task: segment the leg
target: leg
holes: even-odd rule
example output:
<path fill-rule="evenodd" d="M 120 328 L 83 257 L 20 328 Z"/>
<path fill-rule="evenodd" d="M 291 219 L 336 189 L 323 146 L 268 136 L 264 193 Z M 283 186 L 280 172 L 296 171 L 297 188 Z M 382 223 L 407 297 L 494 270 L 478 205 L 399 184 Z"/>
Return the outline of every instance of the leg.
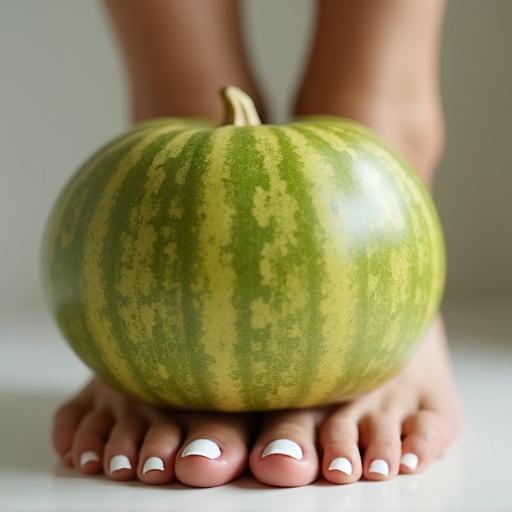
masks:
<path fill-rule="evenodd" d="M 413 163 L 428 186 L 432 184 L 435 166 L 441 153 L 443 129 L 437 81 L 437 53 L 443 0 L 412 2 L 406 0 L 320 0 L 316 36 L 306 74 L 295 104 L 295 115 L 328 114 L 352 118 L 375 129 Z M 379 389 L 349 403 L 332 408 L 318 426 L 318 438 L 322 459 L 319 464 L 324 477 L 334 483 L 351 483 L 363 477 L 372 480 L 389 479 L 397 474 L 423 471 L 456 437 L 460 427 L 460 411 L 441 318 L 437 317 L 427 335 L 421 349 L 400 375 Z M 312 481 L 316 459 L 307 453 L 314 440 L 314 432 L 304 428 L 318 412 L 304 411 L 298 416 L 266 414 L 266 427 L 257 442 L 250 459 L 252 472 L 261 480 L 278 485 L 299 485 Z M 283 437 L 283 423 L 286 438 L 305 448 L 301 459 L 297 460 L 293 443 L 282 444 L 285 449 L 268 458 L 261 457 L 270 441 Z"/>
<path fill-rule="evenodd" d="M 259 111 L 263 114 L 264 110 L 261 96 L 251 75 L 245 54 L 239 21 L 238 4 L 236 0 L 210 0 L 205 2 L 172 0 L 104 0 L 118 35 L 128 74 L 131 91 L 133 116 L 135 121 L 158 116 L 196 116 L 209 118 L 221 122 L 221 106 L 218 100 L 218 91 L 221 86 L 236 85 L 248 92 L 255 100 Z"/>
<path fill-rule="evenodd" d="M 332 114 L 355 119 L 373 128 L 402 152 L 415 165 L 425 182 L 430 183 L 442 148 L 443 136 L 443 125 L 438 82 L 438 50 L 444 0 L 428 0 L 420 2 L 411 2 L 407 0 L 320 0 L 315 40 L 303 82 L 295 101 L 295 115 Z"/>
<path fill-rule="evenodd" d="M 60 456 L 85 474 L 103 473 L 114 480 L 138 479 L 149 484 L 164 484 L 175 478 L 191 486 L 209 486 L 218 485 L 233 479 L 246 468 L 248 455 L 248 440 L 251 417 L 247 415 L 179 414 L 138 404 L 111 389 L 96 378 L 73 399 L 59 409 L 54 420 L 54 446 Z M 229 84 L 238 85 L 260 99 L 244 57 L 238 21 L 237 3 L 233 0 L 210 0 L 206 2 L 187 2 L 179 0 L 107 0 L 106 5 L 118 34 L 130 78 L 134 121 L 157 116 L 200 116 L 220 121 L 218 87 Z"/>

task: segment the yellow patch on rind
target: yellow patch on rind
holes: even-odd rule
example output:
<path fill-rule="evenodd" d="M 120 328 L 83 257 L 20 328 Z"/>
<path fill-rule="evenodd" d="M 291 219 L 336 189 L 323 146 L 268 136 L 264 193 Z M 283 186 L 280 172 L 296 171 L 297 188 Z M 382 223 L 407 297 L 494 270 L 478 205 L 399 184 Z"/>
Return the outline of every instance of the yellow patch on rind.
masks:
<path fill-rule="evenodd" d="M 171 139 L 155 156 L 145 174 L 143 199 L 132 210 L 128 219 L 128 228 L 122 236 L 122 258 L 119 276 L 118 290 L 124 298 L 124 304 L 119 313 L 128 334 L 127 341 L 137 346 L 154 339 L 154 328 L 158 320 L 169 334 L 176 333 L 175 325 L 170 326 L 169 313 L 162 317 L 161 313 L 165 305 L 160 303 L 160 295 L 153 292 L 160 285 L 151 267 L 155 254 L 155 246 L 159 235 L 151 222 L 161 209 L 161 187 L 168 174 L 164 168 L 169 159 L 178 157 L 193 135 L 200 130 L 186 130 Z M 156 393 L 161 386 L 161 370 L 159 375 L 149 374 L 145 377 L 147 385 Z M 152 364 L 158 365 L 158 355 Z M 162 400 L 168 400 L 169 396 L 161 396 Z M 173 405 L 179 405 L 177 398 Z"/>
<path fill-rule="evenodd" d="M 146 398 L 146 392 L 135 379 L 129 366 L 118 350 L 118 340 L 107 312 L 107 303 L 105 289 L 105 283 L 102 277 L 102 265 L 101 256 L 108 233 L 110 216 L 120 191 L 127 176 L 140 159 L 143 152 L 155 139 L 164 134 L 176 130 L 176 127 L 166 127 L 147 134 L 141 134 L 140 139 L 121 160 L 112 174 L 103 191 L 86 233 L 80 285 L 83 292 L 84 309 L 87 325 L 102 355 L 103 364 L 107 364 L 110 370 L 111 377 L 122 384 L 127 391 L 138 397 Z"/>
<path fill-rule="evenodd" d="M 253 130 L 256 148 L 263 160 L 261 167 L 268 182 L 267 187 L 257 187 L 254 193 L 251 212 L 260 228 L 270 228 L 260 253 L 259 268 L 261 279 L 261 284 L 269 289 L 268 302 L 262 296 L 255 299 L 250 303 L 251 315 L 251 326 L 255 329 L 266 329 L 265 338 L 264 353 L 257 347 L 253 347 L 255 356 L 270 361 L 279 366 L 279 381 L 286 384 L 278 385 L 273 401 L 286 403 L 296 395 L 296 388 L 287 384 L 295 381 L 295 368 L 302 356 L 301 346 L 304 342 L 304 332 L 307 328 L 308 314 L 308 288 L 303 278 L 307 275 L 307 261 L 298 261 L 283 267 L 283 261 L 297 246 L 297 241 L 299 205 L 289 190 L 289 183 L 281 177 L 282 153 L 277 135 L 263 125 Z M 254 379 L 268 378 L 268 361 L 266 365 L 252 366 L 251 371 Z M 283 349 L 278 344 L 285 340 L 298 349 L 290 352 L 285 362 L 282 357 Z M 269 340 L 275 340 L 275 346 Z"/>
<path fill-rule="evenodd" d="M 236 327 L 237 312 L 233 301 L 236 277 L 233 263 L 233 253 L 227 249 L 232 244 L 232 232 L 233 220 L 236 212 L 228 197 L 229 175 L 229 163 L 225 160 L 235 128 L 227 126 L 212 132 L 211 146 L 201 178 L 197 215 L 203 220 L 198 224 L 198 238 L 199 256 L 198 271 L 192 284 L 195 300 L 195 306 L 200 310 L 201 330 L 199 342 L 205 355 L 212 357 L 212 364 L 209 369 L 211 376 L 222 376 L 220 381 L 214 380 L 208 383 L 215 402 L 226 409 L 241 410 L 244 405 L 240 397 L 240 383 L 232 377 L 233 365 L 236 360 L 235 350 L 238 333 Z"/>
<path fill-rule="evenodd" d="M 323 263 L 325 276 L 322 280 L 322 299 L 320 305 L 320 313 L 323 319 L 321 336 L 324 341 L 317 365 L 318 370 L 303 404 L 323 403 L 343 372 L 345 355 L 350 348 L 355 317 L 356 290 L 353 284 L 354 266 L 348 254 L 340 227 L 341 220 L 338 212 L 330 207 L 332 201 L 340 197 L 335 184 L 335 171 L 316 149 L 311 146 L 307 137 L 291 127 L 281 126 L 280 130 L 295 147 L 303 162 L 302 171 L 309 187 L 311 197 L 320 228 L 318 235 L 322 239 L 320 243 L 323 251 Z"/>

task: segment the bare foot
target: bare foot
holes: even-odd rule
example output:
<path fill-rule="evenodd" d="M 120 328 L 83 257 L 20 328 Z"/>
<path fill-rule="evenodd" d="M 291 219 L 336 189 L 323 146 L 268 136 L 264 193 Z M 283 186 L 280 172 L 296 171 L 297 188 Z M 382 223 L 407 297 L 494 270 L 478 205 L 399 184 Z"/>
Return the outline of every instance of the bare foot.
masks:
<path fill-rule="evenodd" d="M 106 385 L 97 379 L 93 379 L 78 395 L 59 408 L 55 416 L 53 430 L 53 440 L 56 451 L 64 460 L 85 475 L 102 473 L 114 480 L 132 480 L 136 478 L 147 484 L 166 484 L 176 479 L 189 486 L 206 487 L 221 485 L 233 479 L 243 472 L 247 464 L 251 414 L 183 413 L 175 411 L 166 411 L 134 402 Z"/>
<path fill-rule="evenodd" d="M 180 413 L 173 411 L 163 411 L 133 402 L 95 379 L 81 393 L 59 409 L 55 416 L 53 436 L 57 453 L 84 474 L 102 473 L 114 480 L 138 479 L 146 484 L 164 484 L 176 479 L 187 485 L 202 487 L 221 485 L 239 476 L 248 465 L 255 478 L 264 483 L 279 486 L 302 486 L 314 481 L 320 473 L 331 483 L 351 483 L 363 478 L 371 480 L 387 480 L 401 473 L 416 473 L 424 471 L 458 435 L 461 423 L 458 403 L 441 320 L 439 317 L 431 327 L 422 346 L 413 359 L 399 375 L 382 387 L 349 403 L 321 409 L 295 410 L 262 414 L 258 434 L 249 456 L 251 433 L 257 423 L 255 415 L 244 414 Z"/>
<path fill-rule="evenodd" d="M 382 387 L 349 403 L 330 408 L 314 429 L 319 417 L 318 410 L 266 414 L 262 430 L 250 457 L 250 467 L 254 476 L 262 482 L 274 485 L 287 486 L 303 485 L 314 481 L 319 467 L 324 478 L 333 483 L 351 483 L 363 478 L 369 480 L 388 480 L 400 473 L 416 473 L 424 471 L 456 438 L 461 428 L 461 417 L 443 330 L 442 320 L 438 317 L 431 327 L 422 346 L 413 359 L 399 375 Z M 277 439 L 285 439 L 285 443 L 278 443 L 285 454 L 261 457 L 269 443 Z M 315 429 L 319 435 L 315 439 Z"/>
<path fill-rule="evenodd" d="M 401 473 L 418 473 L 423 471 L 444 452 L 449 445 L 458 437 L 462 426 L 462 418 L 447 347 L 442 319 L 437 317 L 429 330 L 422 346 L 407 366 L 399 375 L 382 387 L 344 407 L 340 407 L 327 417 L 320 428 L 320 445 L 323 449 L 322 472 L 327 480 L 338 483 L 352 482 L 362 477 L 369 480 L 387 480 Z M 353 472 L 337 470 L 335 461 L 340 457 L 349 459 Z M 350 468 L 345 462 L 339 462 L 340 466 Z M 360 456 L 358 446 L 362 449 L 364 456 Z"/>

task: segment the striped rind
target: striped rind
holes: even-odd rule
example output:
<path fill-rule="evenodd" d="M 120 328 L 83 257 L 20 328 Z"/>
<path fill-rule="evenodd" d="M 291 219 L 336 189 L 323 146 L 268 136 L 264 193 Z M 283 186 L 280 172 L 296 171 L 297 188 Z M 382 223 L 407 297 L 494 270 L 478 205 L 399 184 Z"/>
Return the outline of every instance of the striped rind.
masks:
<path fill-rule="evenodd" d="M 179 408 L 234 411 L 259 410 L 327 404 L 373 389 L 397 373 L 417 348 L 438 307 L 442 295 L 446 271 L 443 235 L 433 202 L 413 170 L 368 130 L 342 118 L 305 118 L 286 125 L 215 128 L 198 120 L 163 119 L 145 123 L 105 146 L 79 169 L 63 190 L 52 211 L 44 233 L 42 268 L 45 292 L 62 333 L 83 361 L 112 385 L 140 399 Z"/>

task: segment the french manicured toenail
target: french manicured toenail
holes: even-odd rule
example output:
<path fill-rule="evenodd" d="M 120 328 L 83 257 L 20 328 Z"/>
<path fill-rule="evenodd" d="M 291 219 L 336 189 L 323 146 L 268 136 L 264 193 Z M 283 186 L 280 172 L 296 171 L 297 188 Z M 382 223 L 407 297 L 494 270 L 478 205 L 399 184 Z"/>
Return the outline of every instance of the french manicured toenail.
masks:
<path fill-rule="evenodd" d="M 352 466 L 351 461 L 344 457 L 338 457 L 333 459 L 330 463 L 328 470 L 330 471 L 335 470 L 342 472 L 348 475 L 352 475 Z"/>
<path fill-rule="evenodd" d="M 211 459 L 215 459 L 221 456 L 221 452 L 220 447 L 213 441 L 209 439 L 195 439 L 186 445 L 181 454 L 182 458 L 189 456 L 194 455 L 202 456 Z"/>
<path fill-rule="evenodd" d="M 119 470 L 126 469 L 131 469 L 132 467 L 130 461 L 128 457 L 124 455 L 116 455 L 111 458 L 110 463 L 110 472 L 112 473 Z"/>
<path fill-rule="evenodd" d="M 98 462 L 100 459 L 98 455 L 95 452 L 91 451 L 86 451 L 81 454 L 80 459 L 80 467 L 84 467 L 87 464 L 91 462 Z"/>
<path fill-rule="evenodd" d="M 291 440 L 287 439 L 277 439 L 268 444 L 262 453 L 261 457 L 264 458 L 270 455 L 279 454 L 288 456 L 297 460 L 301 460 L 303 456 L 302 448 L 295 442 Z"/>
<path fill-rule="evenodd" d="M 149 457 L 145 462 L 143 468 L 143 474 L 146 474 L 147 472 L 156 470 L 159 471 L 164 471 L 164 462 L 161 458 L 152 456 L 154 457 Z"/>
<path fill-rule="evenodd" d="M 369 469 L 369 473 L 375 473 L 380 474 L 386 477 L 389 473 L 389 468 L 388 463 L 384 460 L 380 459 L 376 459 L 371 462 Z"/>
<path fill-rule="evenodd" d="M 401 464 L 412 470 L 414 470 L 418 467 L 419 459 L 417 455 L 413 453 L 410 452 L 403 455 L 400 461 L 400 465 Z"/>

